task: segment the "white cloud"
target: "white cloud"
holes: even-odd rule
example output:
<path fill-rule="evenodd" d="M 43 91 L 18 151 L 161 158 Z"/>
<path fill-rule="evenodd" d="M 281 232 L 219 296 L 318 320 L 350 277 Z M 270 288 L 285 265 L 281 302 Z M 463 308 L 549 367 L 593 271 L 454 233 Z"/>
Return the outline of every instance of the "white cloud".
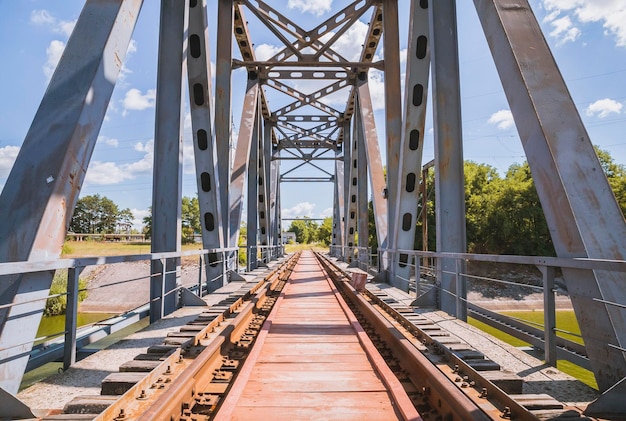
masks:
<path fill-rule="evenodd" d="M 581 34 L 581 32 L 578 28 L 574 27 L 572 22 L 568 15 L 554 20 L 549 23 L 555 28 L 550 32 L 550 36 L 559 39 L 558 44 L 561 45 L 566 43 L 575 41 Z"/>
<path fill-rule="evenodd" d="M 76 20 L 71 21 L 67 21 L 61 20 L 53 16 L 45 9 L 39 10 L 32 10 L 30 18 L 31 23 L 41 26 L 45 26 L 53 32 L 63 34 L 68 38 L 71 34 L 76 24 Z"/>
<path fill-rule="evenodd" d="M 488 121 L 489 124 L 496 125 L 498 129 L 507 130 L 514 127 L 514 120 L 512 114 L 510 110 L 500 110 L 491 115 Z"/>
<path fill-rule="evenodd" d="M 332 6 L 332 0 L 289 0 L 286 6 L 290 9 L 295 9 L 300 11 L 303 13 L 311 13 L 317 16 L 321 16 L 325 13 L 330 11 Z"/>
<path fill-rule="evenodd" d="M 118 139 L 114 138 L 109 138 L 102 135 L 98 137 L 97 142 L 100 143 L 117 148 L 119 146 L 119 142 Z"/>
<path fill-rule="evenodd" d="M 126 92 L 125 98 L 122 100 L 124 108 L 123 115 L 125 116 L 128 110 L 137 110 L 139 111 L 154 107 L 155 103 L 156 93 L 156 89 L 150 89 L 143 95 L 140 90 L 133 88 Z"/>
<path fill-rule="evenodd" d="M 605 0 L 599 1 L 577 0 L 543 0 L 544 7 L 549 13 L 544 20 L 552 23 L 558 20 L 558 16 L 563 13 L 571 18 L 576 18 L 579 23 L 601 23 L 605 29 L 606 35 L 610 35 L 616 37 L 616 46 L 626 47 L 626 3 L 622 0 Z M 565 35 L 571 35 L 566 30 Z"/>
<path fill-rule="evenodd" d="M 362 48 L 366 38 L 368 30 L 368 25 L 361 21 L 357 21 L 333 44 L 332 45 L 332 49 L 349 61 L 359 61 Z M 327 41 L 335 35 L 332 31 L 322 38 L 323 41 Z M 375 61 L 380 58 L 375 57 Z"/>
<path fill-rule="evenodd" d="M 257 60 L 262 61 L 266 60 L 272 57 L 283 49 L 279 46 L 275 46 L 268 44 L 263 43 L 255 47 L 255 56 Z"/>
<path fill-rule="evenodd" d="M 132 38 L 128 46 L 126 56 L 119 73 L 118 77 L 120 81 L 124 81 L 128 75 L 132 73 L 132 72 L 126 65 L 129 59 L 133 54 L 137 52 L 137 45 L 135 40 Z"/>
<path fill-rule="evenodd" d="M 17 157 L 20 147 L 16 146 L 6 146 L 1 148 L 0 149 L 0 178 L 4 178 L 8 176 L 13 165 Z"/>
<path fill-rule="evenodd" d="M 586 110 L 586 114 L 589 116 L 596 116 L 600 118 L 604 118 L 612 114 L 620 114 L 623 107 L 623 104 L 608 98 L 598 100 L 589 105 Z"/>
<path fill-rule="evenodd" d="M 283 218 L 291 218 L 304 217 L 306 216 L 311 217 L 314 209 L 316 205 L 312 203 L 308 202 L 301 202 L 290 208 L 281 210 L 281 214 Z"/>
<path fill-rule="evenodd" d="M 107 185 L 118 184 L 128 180 L 133 180 L 136 176 L 150 174 L 153 166 L 153 139 L 144 144 L 140 143 L 135 145 L 135 151 L 144 152 L 144 156 L 140 160 L 126 164 L 120 164 L 113 162 L 107 162 L 95 161 L 91 162 L 87 171 L 85 182 L 86 184 L 101 185 Z"/>
<path fill-rule="evenodd" d="M 132 220 L 133 228 L 139 230 L 140 232 L 143 227 L 143 218 L 151 214 L 149 209 L 138 209 L 132 208 L 131 211 L 133 215 L 134 219 Z"/>
<path fill-rule="evenodd" d="M 43 72 L 49 82 L 60 60 L 62 55 L 65 48 L 65 42 L 58 40 L 52 40 L 46 51 L 47 58 L 46 62 L 43 67 Z"/>
<path fill-rule="evenodd" d="M 320 217 L 323 218 L 329 217 L 333 216 L 334 209 L 332 207 L 330 208 L 325 209 L 320 213 Z"/>

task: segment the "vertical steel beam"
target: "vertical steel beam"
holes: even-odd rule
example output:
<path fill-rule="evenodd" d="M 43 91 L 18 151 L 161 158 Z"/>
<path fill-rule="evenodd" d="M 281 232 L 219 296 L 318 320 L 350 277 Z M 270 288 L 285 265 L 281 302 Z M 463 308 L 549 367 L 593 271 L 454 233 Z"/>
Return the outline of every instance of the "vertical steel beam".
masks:
<path fill-rule="evenodd" d="M 252 271 L 258 267 L 258 235 L 259 221 L 258 214 L 261 209 L 259 197 L 261 193 L 261 186 L 259 186 L 260 165 L 260 154 L 259 156 L 260 142 L 262 137 L 261 132 L 262 131 L 260 114 L 259 97 L 257 96 L 256 110 L 251 140 L 252 142 L 249 152 L 249 165 L 247 169 L 247 234 L 246 238 L 247 250 L 247 270 Z"/>
<path fill-rule="evenodd" d="M 365 136 L 360 134 L 359 136 L 356 136 L 357 146 L 356 152 L 358 165 L 356 171 L 357 180 L 361 180 L 357 185 L 357 211 L 358 219 L 357 223 L 358 241 L 358 247 L 367 249 L 369 241 L 369 223 L 368 200 L 367 174 L 368 170 L 366 154 Z M 360 249 L 358 258 L 360 263 L 367 263 L 370 254 Z"/>
<path fill-rule="evenodd" d="M 212 89 L 206 4 L 206 0 L 198 0 L 189 3 L 189 22 L 187 60 L 188 81 L 190 97 L 190 106 L 198 196 L 202 234 L 203 248 L 212 249 L 224 247 L 223 231 L 220 227 L 221 215 L 221 198 L 218 190 L 219 182 L 215 140 L 212 128 L 213 115 L 212 104 L 213 93 Z M 205 266 L 207 287 L 207 292 L 212 292 L 227 282 L 222 276 L 224 263 L 220 256 L 214 253 L 210 253 Z"/>
<path fill-rule="evenodd" d="M 350 196 L 351 174 L 351 170 L 353 167 L 352 158 L 353 142 L 354 142 L 353 138 L 355 131 L 351 130 L 351 125 L 356 125 L 356 118 L 352 120 L 344 120 L 343 127 L 343 138 L 344 188 L 343 202 L 344 206 L 344 211 L 342 231 L 342 242 L 343 246 L 342 251 L 342 258 L 347 261 L 348 253 L 347 249 L 348 245 L 348 231 L 350 211 Z"/>
<path fill-rule="evenodd" d="M 388 234 L 388 227 L 387 190 L 385 186 L 385 178 L 379 146 L 370 92 L 366 74 L 362 73 L 359 76 L 355 116 L 358 116 L 359 122 L 356 126 L 359 131 L 359 135 L 363 136 L 366 149 L 367 164 L 369 171 L 370 184 L 375 218 L 376 222 L 378 249 L 387 248 Z M 383 256 L 382 263 L 384 269 L 388 271 L 388 262 L 387 258 Z"/>
<path fill-rule="evenodd" d="M 186 59 L 184 52 L 187 44 L 186 34 L 188 23 L 188 1 L 170 0 L 161 0 L 161 7 L 157 78 L 157 94 L 156 98 L 153 179 L 152 226 L 151 251 L 155 253 L 164 252 L 179 252 L 181 247 L 182 155 L 182 135 L 183 123 L 182 100 L 183 70 Z M 177 294 L 169 293 L 176 288 L 177 278 L 177 268 L 180 264 L 179 259 L 166 259 L 165 268 L 160 260 L 153 260 L 151 264 L 150 313 L 151 323 L 172 312 L 177 308 Z M 160 296 L 162 290 L 166 294 L 160 303 L 156 298 Z M 156 275 L 165 273 L 163 278 Z"/>
<path fill-rule="evenodd" d="M 262 248 L 262 257 L 265 263 L 270 262 L 269 248 L 271 237 L 270 238 L 269 219 L 269 167 L 270 149 L 272 129 L 270 122 L 264 121 L 261 117 L 261 113 L 258 113 L 262 123 L 259 129 L 258 156 L 258 210 L 259 232 L 259 241 Z"/>
<path fill-rule="evenodd" d="M 223 237 L 227 247 L 236 247 L 238 243 L 230 243 L 229 224 L 230 211 L 229 206 L 229 187 L 231 163 L 231 84 L 232 40 L 234 23 L 234 6 L 232 0 L 218 0 L 217 25 L 216 72 L 215 109 L 215 132 L 218 162 L 220 203 L 221 203 L 221 218 L 219 225 L 223 231 Z"/>
<path fill-rule="evenodd" d="M 395 243 L 392 248 L 402 250 L 413 250 L 414 246 L 419 194 L 418 193 L 421 170 L 430 62 L 430 55 L 428 42 L 429 30 L 428 2 L 412 0 L 410 8 L 410 21 L 408 41 L 406 77 L 404 99 L 405 108 L 402 135 L 400 143 L 400 157 L 398 175 L 398 193 L 397 200 L 392 210 L 395 214 L 394 238 Z M 390 284 L 407 291 L 411 268 L 408 255 L 402 252 L 394 262 L 390 280 Z M 416 284 L 420 282 L 419 262 L 415 261 L 415 274 Z"/>
<path fill-rule="evenodd" d="M 349 149 L 349 155 L 348 168 L 344 169 L 348 175 L 348 184 L 346 190 L 346 199 L 347 205 L 346 209 L 345 236 L 345 240 L 346 252 L 344 256 L 347 262 L 351 262 L 354 257 L 355 235 L 357 229 L 358 213 L 357 201 L 358 197 L 358 186 L 359 182 L 358 175 L 358 138 L 361 134 L 357 126 L 361 124 L 360 115 L 353 118 L 354 126 L 348 147 Z"/>
<path fill-rule="evenodd" d="M 229 242 L 229 246 L 236 246 L 238 241 L 241 221 L 242 217 L 243 197 L 243 193 L 247 179 L 248 166 L 251 148 L 254 143 L 254 130 L 257 123 L 258 105 L 258 98 L 260 94 L 259 78 L 257 72 L 249 72 L 246 92 L 243 105 L 238 138 L 235 154 L 235 160 L 230 182 L 229 191 L 230 212 L 229 221 L 230 225 L 229 232 L 230 237 Z"/>
<path fill-rule="evenodd" d="M 78 312 L 79 296 L 79 278 L 82 268 L 68 268 L 67 287 L 65 322 L 64 352 L 63 365 L 63 369 L 66 370 L 76 362 L 77 316 Z"/>
<path fill-rule="evenodd" d="M 281 237 L 279 216 L 277 211 L 278 205 L 278 197 L 280 186 L 279 179 L 280 161 L 277 159 L 279 155 L 278 149 L 272 147 L 271 154 L 272 157 L 270 179 L 270 210 L 269 210 L 271 222 L 272 242 L 271 241 L 272 246 L 277 247 L 281 245 Z M 278 257 L 278 251 L 276 248 L 274 255 L 274 257 Z"/>
<path fill-rule="evenodd" d="M 561 257 L 582 257 L 623 260 L 626 247 L 626 223 L 598 160 L 591 142 L 530 6 L 525 0 L 515 2 L 515 7 L 511 7 L 509 1 L 475 0 L 475 4 L 518 129 L 557 254 Z M 608 305 L 603 302 L 624 303 L 626 298 L 625 288 L 626 274 L 602 271 L 563 270 L 564 279 L 577 317 L 590 361 L 600 390 L 604 392 L 626 376 L 626 310 L 617 306 Z"/>
<path fill-rule="evenodd" d="M 388 203 L 396 205 L 398 196 L 398 175 L 402 126 L 401 82 L 400 77 L 400 58 L 398 12 L 398 0 L 383 0 L 383 42 L 384 52 L 385 116 L 387 175 L 386 174 L 387 195 Z M 397 222 L 395 218 L 394 206 L 390 206 L 388 210 L 388 244 L 391 248 L 395 248 L 395 226 Z"/>
<path fill-rule="evenodd" d="M 343 157 L 340 159 L 337 155 L 337 159 L 335 162 L 335 181 L 333 222 L 332 244 L 338 248 L 335 251 L 335 257 L 341 257 L 344 243 L 343 240 L 344 227 L 345 209 L 345 187 L 344 164 Z M 344 136 L 343 150 L 349 147 Z"/>
<path fill-rule="evenodd" d="M 24 141 L 12 170 L 0 195 L 0 262 L 51 260 L 59 257 L 68 227 L 112 92 L 125 56 L 142 2 L 138 0 L 111 2 L 87 0 Z M 53 272 L 41 272 L 34 274 L 0 277 L 0 304 L 18 304 L 0 312 L 0 387 L 10 393 L 17 393 L 32 345 L 28 342 L 35 338 L 53 276 Z"/>
<path fill-rule="evenodd" d="M 435 175 L 437 252 L 466 252 L 463 160 L 458 45 L 456 23 L 456 9 L 454 0 L 440 0 L 429 3 L 431 54 L 433 69 L 432 79 L 435 146 Z M 456 314 L 456 284 L 454 274 L 457 267 L 453 259 L 440 259 L 438 263 L 440 290 L 440 308 L 462 320 L 466 320 L 466 314 Z"/>

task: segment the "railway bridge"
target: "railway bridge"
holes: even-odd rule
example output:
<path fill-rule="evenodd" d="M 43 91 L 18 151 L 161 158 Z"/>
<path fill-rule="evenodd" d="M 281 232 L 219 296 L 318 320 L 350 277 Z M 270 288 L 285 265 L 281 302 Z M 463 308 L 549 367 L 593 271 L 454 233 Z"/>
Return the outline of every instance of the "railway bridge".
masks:
<path fill-rule="evenodd" d="M 62 357 L 67 368 L 76 362 L 78 277 L 85 266 L 143 259 L 151 261 L 149 316 L 153 323 L 176 311 L 180 304 L 204 305 L 203 297 L 244 279 L 237 265 L 238 240 L 245 213 L 247 272 L 281 261 L 284 265 L 224 307 L 200 316 L 200 323 L 181 330 L 177 344 L 164 345 L 152 368 L 160 370 L 135 391 L 141 401 L 152 383 L 166 395 L 185 394 L 181 379 L 164 386 L 166 372 L 181 371 L 179 379 L 209 376 L 194 370 L 204 361 L 213 368 L 215 353 L 205 358 L 199 348 L 216 349 L 232 340 L 236 348 L 256 343 L 240 369 L 237 349 L 220 354 L 225 359 L 217 377 L 227 379 L 240 370 L 231 387 L 242 394 L 221 396 L 231 414 L 210 414 L 212 393 L 184 405 L 178 419 L 193 419 L 193 405 L 206 417 L 243 417 L 259 396 L 247 392 L 261 364 L 251 365 L 252 356 L 271 365 L 286 337 L 303 340 L 302 349 L 362 355 L 346 363 L 355 374 L 351 386 L 370 384 L 377 402 L 400 418 L 428 418 L 428 414 L 456 419 L 519 415 L 523 404 L 507 400 L 504 386 L 471 378 L 461 356 L 476 355 L 471 348 L 448 346 L 424 334 L 416 308 L 435 308 L 463 322 L 469 314 L 489 316 L 467 300 L 466 261 L 505 262 L 538 266 L 542 273 L 547 323 L 539 341 L 550 365 L 567 353 L 593 371 L 602 396 L 587 408 L 588 416 L 613 417 L 625 414 L 626 358 L 625 220 L 528 0 L 473 0 L 517 127 L 558 257 L 499 256 L 467 254 L 465 227 L 463 153 L 456 9 L 455 0 L 410 0 L 407 17 L 400 14 L 398 0 L 343 1 L 324 22 L 296 22 L 280 10 L 280 2 L 256 0 L 162 0 L 160 8 L 152 201 L 152 238 L 150 255 L 83 259 L 60 259 L 63 243 L 142 5 L 142 0 L 87 0 L 0 196 L 0 372 L 3 410 L 26 411 L 14 397 L 32 357 L 33 344 L 55 269 L 68 268 L 68 313 Z M 296 279 L 274 274 L 294 271 L 295 258 L 283 262 L 280 185 L 289 182 L 328 182 L 333 184 L 333 232 L 329 256 L 302 256 Z M 188 91 L 203 248 L 199 253 L 181 252 L 182 137 L 185 85 Z M 560 270 L 586 346 L 578 352 L 558 343 L 554 322 L 554 270 Z M 436 198 L 436 251 L 413 250 L 424 167 L 434 167 Z M 177 272 L 185 253 L 204 256 L 201 279 L 194 293 L 179 285 Z M 260 22 L 282 45 L 269 58 L 257 59 L 247 18 Z M 378 137 L 370 76 L 374 68 L 384 76 L 384 136 Z M 339 52 L 336 44 L 354 25 L 367 22 L 363 42 L 350 58 Z M 427 105 L 433 110 L 435 160 L 426 165 L 422 163 Z M 416 343 L 421 340 L 452 367 L 412 371 L 424 357 Z M 368 201 L 372 199 L 378 254 L 373 268 L 368 251 Z M 273 375 L 281 381 L 299 382 L 291 377 L 301 369 L 305 379 L 315 379 L 314 358 L 300 367 Z M 351 275 L 356 279 L 376 274 L 366 286 L 347 287 L 341 262 L 362 268 Z M 461 388 L 501 399 L 493 404 L 464 403 Z M 241 115 L 233 115 L 233 85 L 246 80 Z M 404 88 L 401 80 L 400 27 L 408 26 Z M 143 416 L 152 420 L 171 412 L 171 402 L 157 403 Z M 215 67 L 211 65 L 209 22 L 216 22 Z M 452 384 L 440 389 L 428 380 L 444 373 L 452 377 Z M 104 419 L 127 419 L 125 409 L 113 406 Z M 294 176 L 302 165 L 319 170 L 319 176 Z M 386 287 L 409 296 L 410 301 L 384 297 Z M 373 316 L 359 305 L 383 308 L 386 315 Z M 245 329 L 228 323 L 257 315 Z M 207 341 L 224 324 L 220 341 Z M 285 161 L 299 162 L 288 171 L 280 170 Z M 338 407 L 354 408 L 345 395 Z M 403 389 L 406 377 L 422 379 Z M 285 390 L 286 400 L 299 398 L 293 390 Z M 365 339 L 363 324 L 378 339 Z M 343 418 L 368 416 L 347 411 Z M 274 312 L 268 301 L 283 302 Z M 233 118 L 239 121 L 237 134 L 232 131 Z M 386 348 L 394 350 L 385 365 Z M 391 360 L 402 368 L 393 373 Z M 199 356 L 187 362 L 194 349 Z M 335 283 L 320 280 L 328 275 Z"/>

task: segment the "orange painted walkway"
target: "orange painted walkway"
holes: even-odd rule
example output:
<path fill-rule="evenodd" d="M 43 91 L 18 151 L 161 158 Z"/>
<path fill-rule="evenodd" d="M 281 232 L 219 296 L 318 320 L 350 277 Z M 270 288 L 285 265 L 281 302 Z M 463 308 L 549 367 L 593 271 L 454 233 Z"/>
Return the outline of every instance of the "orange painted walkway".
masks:
<path fill-rule="evenodd" d="M 350 312 L 347 316 L 342 307 L 343 299 L 337 298 L 331 285 L 311 252 L 303 252 L 293 273 L 265 324 L 260 335 L 216 418 L 216 420 L 371 420 L 418 419 L 417 413 L 395 377 L 389 381 L 390 370 L 376 370 L 371 361 L 383 361 Z M 393 404 L 390 389 L 400 396 L 399 404 Z M 411 407 L 403 410 L 405 418 L 396 410 L 396 406 Z"/>

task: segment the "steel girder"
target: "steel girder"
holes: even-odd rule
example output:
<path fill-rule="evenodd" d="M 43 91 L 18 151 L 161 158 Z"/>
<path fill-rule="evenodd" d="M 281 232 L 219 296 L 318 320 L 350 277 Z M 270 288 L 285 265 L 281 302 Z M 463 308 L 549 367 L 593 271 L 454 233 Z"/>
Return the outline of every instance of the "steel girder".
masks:
<path fill-rule="evenodd" d="M 221 209 L 221 216 L 219 220 L 219 227 L 222 231 L 224 246 L 232 247 L 237 245 L 229 242 L 230 237 L 229 230 L 229 219 L 230 215 L 228 183 L 224 181 L 230 181 L 231 153 L 231 114 L 232 100 L 231 96 L 232 88 L 231 74 L 232 52 L 232 37 L 225 34 L 233 34 L 234 28 L 234 10 L 232 0 L 218 0 L 217 21 L 217 34 L 223 34 L 222 36 L 217 36 L 216 61 L 215 120 L 215 141 L 217 150 L 218 168 L 218 178 L 223 181 L 218 185 Z"/>
<path fill-rule="evenodd" d="M 3 220 L 0 226 L 0 262 L 52 260 L 59 257 L 68 227 L 112 92 L 125 56 L 142 2 L 138 0 L 111 2 L 87 0 L 31 125 L 0 197 L 0 214 Z M 0 305 L 14 304 L 18 305 L 0 310 L 0 387 L 10 393 L 17 393 L 32 345 L 30 341 L 35 338 L 53 276 L 51 271 L 30 274 L 0 277 Z"/>
<path fill-rule="evenodd" d="M 153 175 L 151 251 L 155 253 L 164 252 L 177 252 L 181 250 L 181 225 L 182 171 L 182 134 L 183 124 L 182 99 L 183 69 L 186 59 L 184 53 L 187 47 L 188 13 L 188 1 L 162 0 L 161 5 L 157 78 L 157 94 L 155 104 L 155 130 Z M 151 261 L 150 296 L 150 321 L 155 321 L 172 312 L 177 308 L 177 294 L 172 293 L 177 283 L 177 269 L 180 264 L 179 259 L 166 259 L 164 268 L 162 260 Z"/>
<path fill-rule="evenodd" d="M 211 74 L 206 6 L 206 0 L 190 2 L 187 59 L 188 81 L 190 96 L 190 107 L 198 197 L 203 246 L 204 249 L 224 248 L 224 239 L 221 224 L 221 205 L 219 173 L 217 162 L 217 150 L 212 126 L 213 120 Z M 225 284 L 226 280 L 222 278 L 225 262 L 217 254 L 211 253 L 205 266 L 207 291 L 212 292 L 219 287 Z"/>
<path fill-rule="evenodd" d="M 431 54 L 432 63 L 433 103 L 435 150 L 435 175 L 437 252 L 466 252 L 463 156 L 458 48 L 456 24 L 456 9 L 454 0 L 440 0 L 429 3 Z M 466 311 L 456 312 L 457 295 L 461 300 L 465 299 L 464 289 L 458 290 L 454 274 L 458 269 L 454 259 L 438 259 L 438 277 L 440 284 L 440 308 L 462 320 L 466 320 Z"/>
<path fill-rule="evenodd" d="M 418 0 L 412 0 L 410 8 L 411 19 L 409 28 L 405 90 L 405 106 L 402 136 L 400 142 L 400 154 L 398 174 L 398 193 L 397 200 L 392 210 L 395 215 L 394 237 L 395 242 L 391 248 L 398 250 L 413 250 L 415 242 L 415 235 L 419 197 L 418 192 L 421 173 L 421 166 L 423 149 L 429 73 L 430 68 L 429 35 L 429 24 L 428 5 Z M 400 254 L 397 260 L 393 261 L 392 272 L 389 280 L 392 285 L 407 291 L 412 268 L 407 254 Z M 419 284 L 419 264 L 415 261 L 415 280 Z"/>
<path fill-rule="evenodd" d="M 357 211 L 358 219 L 357 224 L 358 240 L 357 245 L 361 248 L 358 252 L 359 254 L 358 258 L 360 262 L 367 261 L 367 251 L 365 258 L 363 255 L 363 248 L 368 248 L 369 232 L 368 194 L 367 176 L 368 170 L 366 154 L 365 136 L 360 134 L 356 138 L 356 145 L 357 147 L 355 152 L 357 164 L 356 172 L 357 184 L 356 192 L 357 196 Z"/>
<path fill-rule="evenodd" d="M 258 195 L 258 210 L 260 245 L 263 247 L 262 252 L 262 256 L 267 263 L 271 258 L 268 247 L 271 242 L 270 219 L 269 215 L 270 207 L 270 184 L 269 182 L 270 170 L 272 124 L 264 120 L 263 129 L 263 134 L 259 140 L 258 164 L 259 170 L 258 186 L 259 190 Z"/>
<path fill-rule="evenodd" d="M 230 226 L 229 233 L 230 237 L 229 242 L 230 247 L 236 246 L 239 237 L 240 225 L 242 217 L 242 212 L 244 191 L 246 182 L 251 148 L 253 144 L 256 149 L 258 149 L 254 143 L 255 135 L 255 126 L 258 120 L 258 102 L 260 89 L 258 75 L 251 71 L 248 76 L 247 90 L 245 96 L 235 154 L 235 159 L 229 188 L 230 212 L 229 220 Z"/>
<path fill-rule="evenodd" d="M 624 260 L 626 247 L 626 226 L 623 216 L 597 158 L 591 142 L 534 15 L 527 1 L 511 1 L 475 0 L 475 4 L 520 135 L 558 257 L 581 257 Z M 600 390 L 605 391 L 626 377 L 626 312 L 624 308 L 606 303 L 625 303 L 626 274 L 617 272 L 572 270 L 564 270 L 563 274 L 581 330 L 590 361 Z"/>
<path fill-rule="evenodd" d="M 383 0 L 383 30 L 384 34 L 383 41 L 384 52 L 385 118 L 386 146 L 386 169 L 387 201 L 394 206 L 389 206 L 388 219 L 388 244 L 392 249 L 396 243 L 395 238 L 395 227 L 397 222 L 394 209 L 398 199 L 398 177 L 400 152 L 401 148 L 402 116 L 400 69 L 400 59 L 398 13 L 398 0 Z"/>
<path fill-rule="evenodd" d="M 349 166 L 344 168 L 348 183 L 346 189 L 346 208 L 345 237 L 344 244 L 351 249 L 346 249 L 347 254 L 347 261 L 351 262 L 354 256 L 354 251 L 351 247 L 355 247 L 355 235 L 357 228 L 358 214 L 357 199 L 359 182 L 357 173 L 358 169 L 358 155 L 357 151 L 359 140 L 359 131 L 357 126 L 361 124 L 359 115 L 354 117 L 354 126 L 351 132 L 352 135 L 348 144 L 344 145 L 344 154 L 347 154 L 348 159 L 346 162 Z"/>
<path fill-rule="evenodd" d="M 337 247 L 343 247 L 343 240 L 345 208 L 344 197 L 345 199 L 344 190 L 344 164 L 343 160 L 337 159 L 335 163 L 334 191 L 333 214 L 333 224 L 331 244 Z M 334 255 L 337 257 L 341 257 L 343 248 L 339 250 L 334 250 Z"/>
<path fill-rule="evenodd" d="M 369 170 L 370 185 L 371 189 L 374 213 L 377 231 L 377 243 L 379 249 L 387 248 L 388 234 L 388 214 L 387 191 L 385 183 L 385 179 L 374 117 L 374 114 L 369 87 L 367 80 L 367 75 L 363 74 L 359 79 L 358 86 L 357 104 L 355 114 L 358 119 L 357 128 L 360 131 L 358 135 L 363 137 L 366 147 L 367 166 Z M 388 269 L 387 260 L 383 258 L 382 261 L 384 269 Z"/>
<path fill-rule="evenodd" d="M 261 190 L 261 186 L 259 186 L 260 172 L 261 174 L 259 149 L 263 131 L 260 117 L 258 96 L 256 96 L 254 118 L 252 134 L 248 153 L 249 157 L 245 162 L 250 164 L 247 167 L 247 234 L 246 238 L 247 250 L 246 266 L 248 271 L 252 271 L 258 267 L 258 243 L 259 237 L 258 233 L 259 223 L 258 213 L 261 211 L 259 197 Z M 239 141 L 238 143 L 238 152 L 239 150 Z"/>

